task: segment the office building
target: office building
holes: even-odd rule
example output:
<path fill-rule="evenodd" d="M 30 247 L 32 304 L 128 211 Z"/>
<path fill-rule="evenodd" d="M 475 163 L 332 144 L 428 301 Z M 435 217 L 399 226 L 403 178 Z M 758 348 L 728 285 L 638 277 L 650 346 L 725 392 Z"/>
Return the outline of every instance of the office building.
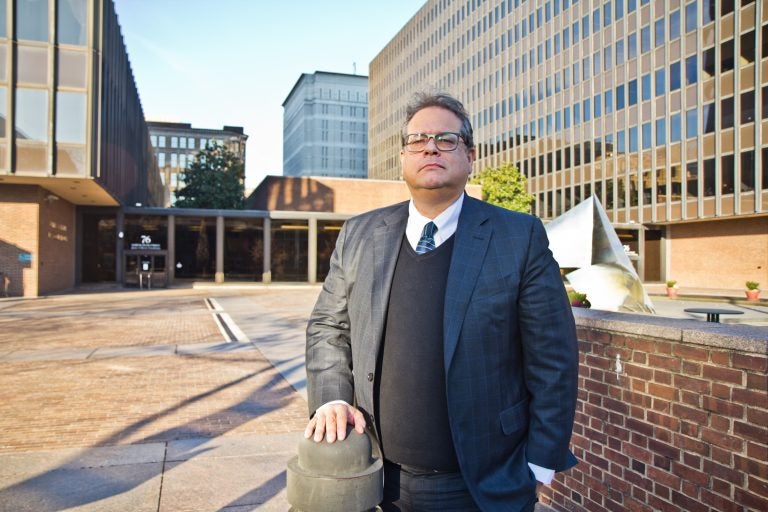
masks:
<path fill-rule="evenodd" d="M 33 296 L 72 287 L 81 280 L 115 278 L 116 214 L 121 205 L 161 205 L 163 188 L 154 161 L 144 116 L 112 0 L 0 0 L 0 63 L 0 269 L 3 294 Z"/>
<path fill-rule="evenodd" d="M 171 207 L 175 202 L 176 198 L 175 192 L 180 186 L 181 172 L 192 164 L 196 155 L 210 144 L 216 143 L 224 147 L 240 159 L 245 165 L 247 135 L 243 134 L 243 128 L 238 126 L 224 126 L 222 130 L 214 129 L 194 128 L 188 123 L 148 121 L 151 144 L 154 150 L 157 163 L 165 190 L 164 204 Z"/>
<path fill-rule="evenodd" d="M 369 177 L 398 179 L 401 123 L 411 92 L 431 88 L 448 91 L 464 102 L 473 119 L 477 156 L 473 172 L 510 161 L 528 177 L 529 191 L 536 197 L 532 212 L 548 221 L 593 194 L 599 198 L 628 250 L 639 254 L 635 264 L 645 281 L 676 279 L 681 287 L 739 288 L 749 279 L 768 284 L 768 6 L 765 1 L 661 0 L 428 0 L 370 65 Z"/>
<path fill-rule="evenodd" d="M 358 178 L 367 178 L 368 126 L 368 78 L 363 76 L 318 71 L 312 74 L 303 73 L 284 101 L 283 146 L 283 175 L 288 176 L 324 176 Z"/>

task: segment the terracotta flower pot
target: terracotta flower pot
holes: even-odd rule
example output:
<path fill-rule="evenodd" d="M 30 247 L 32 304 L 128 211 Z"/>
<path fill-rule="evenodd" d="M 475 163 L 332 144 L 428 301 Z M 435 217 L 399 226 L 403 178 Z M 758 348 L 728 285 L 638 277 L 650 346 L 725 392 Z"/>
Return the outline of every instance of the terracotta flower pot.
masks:
<path fill-rule="evenodd" d="M 666 293 L 668 297 L 673 298 L 677 297 L 678 293 L 678 289 L 676 288 L 668 288 L 670 287 L 666 288 Z"/>
<path fill-rule="evenodd" d="M 746 290 L 745 293 L 748 300 L 752 300 L 756 301 L 760 299 L 759 298 L 760 290 L 756 289 L 757 290 Z"/>

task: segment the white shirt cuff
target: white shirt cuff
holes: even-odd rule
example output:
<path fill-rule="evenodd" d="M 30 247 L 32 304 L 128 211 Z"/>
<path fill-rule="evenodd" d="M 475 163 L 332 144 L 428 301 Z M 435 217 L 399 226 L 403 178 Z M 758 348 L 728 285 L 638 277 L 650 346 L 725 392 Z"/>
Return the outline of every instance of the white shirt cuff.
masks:
<path fill-rule="evenodd" d="M 531 463 L 527 463 L 535 476 L 537 481 L 543 484 L 548 485 L 552 482 L 555 472 L 554 470 L 541 467 Z"/>

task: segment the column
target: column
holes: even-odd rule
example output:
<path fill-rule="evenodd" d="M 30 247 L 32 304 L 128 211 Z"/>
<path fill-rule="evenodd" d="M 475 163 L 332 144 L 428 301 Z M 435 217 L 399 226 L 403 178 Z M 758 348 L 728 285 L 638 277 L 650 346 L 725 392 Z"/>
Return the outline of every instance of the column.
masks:
<path fill-rule="evenodd" d="M 262 283 L 271 283 L 272 278 L 271 271 L 271 219 L 267 216 L 264 220 L 263 237 L 263 264 Z"/>
<path fill-rule="evenodd" d="M 167 259 L 166 264 L 167 286 L 171 286 L 175 278 L 176 259 L 175 252 L 175 215 L 169 215 L 167 221 Z"/>
<path fill-rule="evenodd" d="M 224 282 L 224 217 L 220 215 L 216 217 L 216 260 L 215 283 L 219 284 Z"/>
<path fill-rule="evenodd" d="M 317 239 L 318 235 L 317 220 L 316 218 L 310 218 L 308 222 L 308 247 L 307 256 L 308 260 L 307 264 L 308 272 L 308 281 L 311 285 L 317 282 Z"/>

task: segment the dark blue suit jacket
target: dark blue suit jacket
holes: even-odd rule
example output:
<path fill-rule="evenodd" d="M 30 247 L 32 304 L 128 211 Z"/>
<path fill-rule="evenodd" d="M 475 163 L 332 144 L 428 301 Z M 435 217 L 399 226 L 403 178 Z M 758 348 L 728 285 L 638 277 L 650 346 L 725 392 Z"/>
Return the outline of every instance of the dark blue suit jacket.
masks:
<path fill-rule="evenodd" d="M 486 511 L 525 510 L 530 506 L 536 483 L 527 462 L 561 472 L 577 463 L 569 448 L 577 395 L 578 354 L 574 321 L 557 264 L 550 253 L 544 227 L 536 217 L 504 210 L 465 195 L 455 236 L 444 307 L 444 352 L 450 427 L 463 476 L 477 504 Z M 374 372 L 382 338 L 392 277 L 408 217 L 407 202 L 349 218 L 339 236 L 328 275 L 308 325 L 306 362 L 310 414 L 327 401 L 342 399 L 361 408 L 372 428 Z"/>

